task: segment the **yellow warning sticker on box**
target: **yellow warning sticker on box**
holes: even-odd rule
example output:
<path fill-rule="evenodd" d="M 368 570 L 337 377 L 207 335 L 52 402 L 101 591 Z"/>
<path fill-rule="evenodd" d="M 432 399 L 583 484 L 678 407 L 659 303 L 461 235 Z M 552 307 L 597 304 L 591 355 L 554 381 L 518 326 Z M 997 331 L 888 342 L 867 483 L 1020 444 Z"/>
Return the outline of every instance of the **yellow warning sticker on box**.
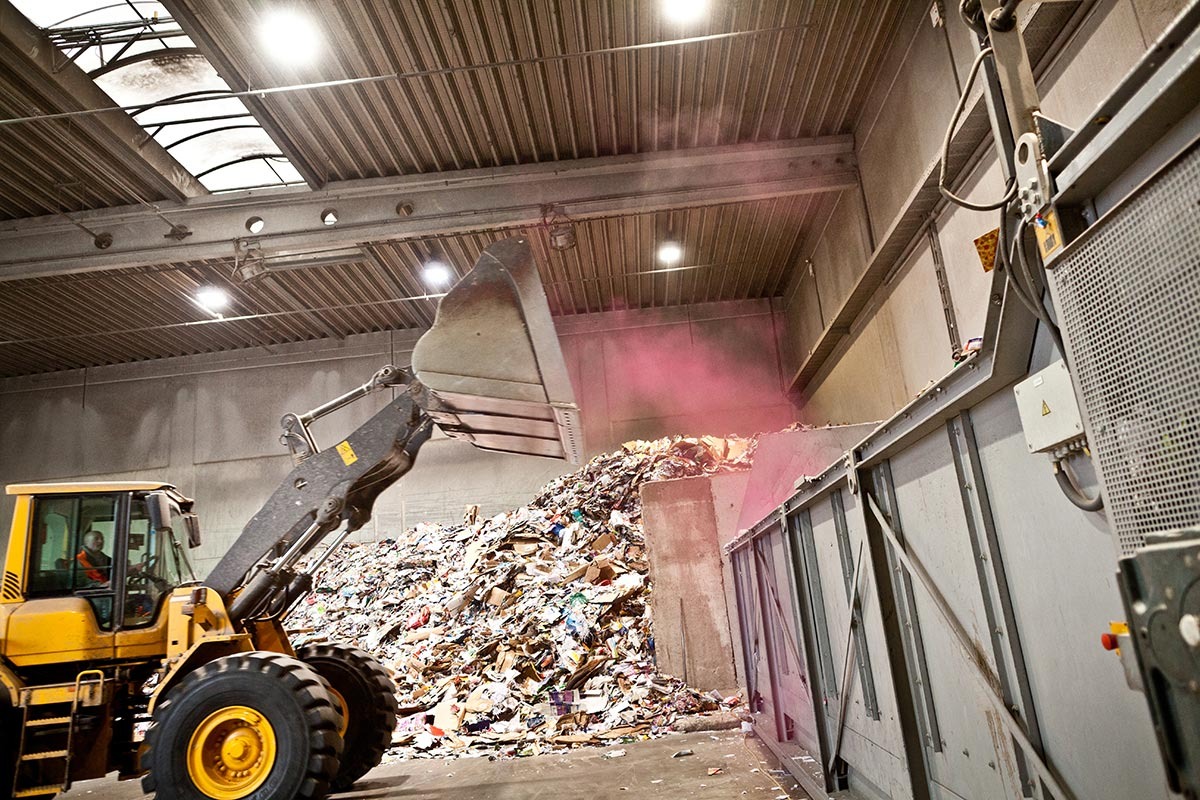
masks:
<path fill-rule="evenodd" d="M 1050 414 L 1051 410 L 1047 402 L 1043 400 L 1041 408 L 1041 412 L 1042 416 L 1046 416 Z"/>
<path fill-rule="evenodd" d="M 1062 246 L 1062 239 L 1056 212 L 1053 208 L 1048 208 L 1034 220 L 1033 226 L 1040 254 L 1045 261 Z"/>
<path fill-rule="evenodd" d="M 349 466 L 356 462 L 358 458 L 349 442 L 344 441 L 335 446 L 345 465 Z"/>

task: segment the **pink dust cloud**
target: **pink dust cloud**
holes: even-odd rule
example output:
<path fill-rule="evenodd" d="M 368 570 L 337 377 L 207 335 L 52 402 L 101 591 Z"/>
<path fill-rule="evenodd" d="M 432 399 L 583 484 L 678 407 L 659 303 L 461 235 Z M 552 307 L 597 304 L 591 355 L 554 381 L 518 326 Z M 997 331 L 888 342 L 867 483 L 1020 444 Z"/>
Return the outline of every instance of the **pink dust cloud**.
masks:
<path fill-rule="evenodd" d="M 643 436 L 749 433 L 783 427 L 792 420 L 792 411 L 781 389 L 775 334 L 770 315 L 710 320 L 628 329 L 607 335 L 603 344 L 609 419 L 616 425 L 624 421 L 638 423 L 631 427 Z"/>

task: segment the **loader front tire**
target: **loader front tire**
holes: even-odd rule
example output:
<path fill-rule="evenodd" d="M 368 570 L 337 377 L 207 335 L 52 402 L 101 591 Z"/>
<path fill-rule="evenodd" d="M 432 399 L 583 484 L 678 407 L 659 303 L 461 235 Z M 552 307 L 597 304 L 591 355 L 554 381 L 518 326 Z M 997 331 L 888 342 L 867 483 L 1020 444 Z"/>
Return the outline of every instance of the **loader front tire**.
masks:
<path fill-rule="evenodd" d="M 338 713 L 325 683 L 317 673 L 298 660 L 275 653 L 251 652 L 216 659 L 183 678 L 155 708 L 151 727 L 146 736 L 143 762 L 150 771 L 142 780 L 143 791 L 174 800 L 314 800 L 326 795 L 337 772 L 343 743 L 337 731 Z"/>
<path fill-rule="evenodd" d="M 328 682 L 344 714 L 340 729 L 345 745 L 339 772 L 332 785 L 335 791 L 344 791 L 380 763 L 384 753 L 390 745 L 396 723 L 397 703 L 394 684 L 387 670 L 372 656 L 360 649 L 340 644 L 316 644 L 302 647 L 296 657 L 310 666 Z"/>

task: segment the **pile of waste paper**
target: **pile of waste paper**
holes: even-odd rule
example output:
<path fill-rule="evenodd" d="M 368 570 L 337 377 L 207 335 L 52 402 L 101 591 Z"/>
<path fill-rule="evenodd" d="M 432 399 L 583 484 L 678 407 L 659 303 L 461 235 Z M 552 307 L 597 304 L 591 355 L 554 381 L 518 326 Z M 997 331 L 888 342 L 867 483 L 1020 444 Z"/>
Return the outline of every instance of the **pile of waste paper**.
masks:
<path fill-rule="evenodd" d="M 420 524 L 391 541 L 343 546 L 317 573 L 314 592 L 288 618 L 287 627 L 308 632 L 295 637 L 298 644 L 322 638 L 354 644 L 375 655 L 394 672 L 402 711 L 394 741 L 401 756 L 529 755 L 586 743 L 606 743 L 662 733 L 680 716 L 736 706 L 741 698 L 698 692 L 655 670 L 649 599 L 651 591 L 641 521 L 639 486 L 649 480 L 703 475 L 749 468 L 756 445 L 754 438 L 677 438 L 629 443 L 548 484 L 529 505 L 482 520 L 472 506 L 461 525 Z"/>

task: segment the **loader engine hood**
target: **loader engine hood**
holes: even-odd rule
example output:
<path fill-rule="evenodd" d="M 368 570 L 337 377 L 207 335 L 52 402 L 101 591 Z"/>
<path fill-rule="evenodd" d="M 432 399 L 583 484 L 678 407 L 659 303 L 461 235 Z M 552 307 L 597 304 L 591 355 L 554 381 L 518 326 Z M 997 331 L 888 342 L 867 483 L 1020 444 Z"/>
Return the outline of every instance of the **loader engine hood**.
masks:
<path fill-rule="evenodd" d="M 528 239 L 521 237 L 495 242 L 482 253 L 473 269 L 441 300 L 433 326 L 416 344 L 411 361 L 416 378 L 429 390 L 422 402 L 425 412 L 451 437 L 463 439 L 482 449 L 563 459 L 578 465 L 582 455 L 579 411 Z"/>

